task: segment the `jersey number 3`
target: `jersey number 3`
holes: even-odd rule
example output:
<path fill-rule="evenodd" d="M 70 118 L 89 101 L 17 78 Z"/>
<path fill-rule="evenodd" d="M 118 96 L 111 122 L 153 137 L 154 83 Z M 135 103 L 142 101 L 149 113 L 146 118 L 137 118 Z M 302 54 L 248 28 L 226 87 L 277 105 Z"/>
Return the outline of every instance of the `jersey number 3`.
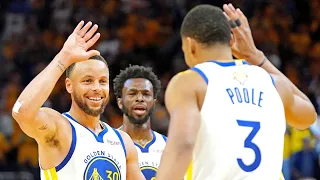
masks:
<path fill-rule="evenodd" d="M 253 150 L 255 154 L 255 158 L 253 163 L 248 165 L 244 164 L 243 160 L 240 158 L 237 159 L 238 165 L 239 163 L 240 168 L 246 172 L 251 172 L 258 168 L 261 162 L 261 152 L 259 148 L 256 144 L 252 142 L 253 139 L 256 135 L 260 129 L 260 122 L 250 121 L 241 120 L 237 120 L 238 125 L 244 127 L 251 127 L 252 129 L 252 130 L 245 140 L 244 143 L 244 147 L 247 148 L 251 149 Z"/>

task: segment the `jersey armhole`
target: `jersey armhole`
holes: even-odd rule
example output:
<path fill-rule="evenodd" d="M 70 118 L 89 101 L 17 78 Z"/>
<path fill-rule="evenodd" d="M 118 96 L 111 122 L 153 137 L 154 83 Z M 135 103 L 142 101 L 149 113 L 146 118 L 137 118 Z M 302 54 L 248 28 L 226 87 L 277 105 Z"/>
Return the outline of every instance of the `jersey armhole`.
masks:
<path fill-rule="evenodd" d="M 268 74 L 270 75 L 272 83 L 276 89 L 276 87 L 275 82 L 273 77 L 269 72 Z"/>
<path fill-rule="evenodd" d="M 56 172 L 60 171 L 69 161 L 71 158 L 75 150 L 77 141 L 77 137 L 75 128 L 73 124 L 69 121 L 70 124 L 72 129 L 72 139 L 70 148 L 67 155 L 66 156 L 62 162 L 57 166 L 56 167 Z"/>
<path fill-rule="evenodd" d="M 208 84 L 208 78 L 207 77 L 204 73 L 204 72 L 200 70 L 200 69 L 196 67 L 193 67 L 189 69 L 192 70 L 196 72 L 205 80 L 206 84 Z"/>
<path fill-rule="evenodd" d="M 167 137 L 164 135 L 162 135 L 163 138 L 166 143 L 167 141 Z"/>
<path fill-rule="evenodd" d="M 125 155 L 126 158 L 127 156 L 126 147 L 125 147 L 123 139 L 118 130 L 114 129 L 113 129 L 116 134 L 118 137 L 120 141 L 124 151 Z"/>

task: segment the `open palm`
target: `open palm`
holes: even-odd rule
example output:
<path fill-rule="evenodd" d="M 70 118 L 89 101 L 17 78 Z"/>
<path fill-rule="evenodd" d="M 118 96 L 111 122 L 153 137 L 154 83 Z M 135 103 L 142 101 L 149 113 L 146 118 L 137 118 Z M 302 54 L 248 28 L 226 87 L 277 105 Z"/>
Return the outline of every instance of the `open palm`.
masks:
<path fill-rule="evenodd" d="M 73 63 L 86 60 L 93 56 L 101 54 L 96 50 L 92 50 L 88 51 L 88 49 L 94 45 L 100 37 L 100 33 L 94 33 L 98 30 L 98 25 L 96 25 L 92 26 L 92 22 L 88 22 L 84 27 L 84 21 L 81 21 L 74 30 L 73 32 L 68 38 L 64 44 L 62 51 L 66 52 L 69 56 Z"/>

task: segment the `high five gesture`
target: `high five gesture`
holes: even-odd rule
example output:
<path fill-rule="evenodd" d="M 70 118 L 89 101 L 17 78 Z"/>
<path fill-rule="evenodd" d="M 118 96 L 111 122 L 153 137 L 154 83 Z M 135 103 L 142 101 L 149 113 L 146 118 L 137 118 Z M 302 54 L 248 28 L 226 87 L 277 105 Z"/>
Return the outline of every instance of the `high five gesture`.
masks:
<path fill-rule="evenodd" d="M 61 118 L 61 114 L 52 109 L 46 108 L 40 108 L 47 99 L 52 91 L 56 83 L 66 69 L 72 64 L 76 62 L 87 60 L 91 57 L 100 54 L 97 50 L 87 50 L 90 48 L 97 42 L 100 37 L 100 33 L 95 33 L 98 29 L 97 25 L 92 26 L 92 22 L 88 22 L 85 26 L 83 21 L 81 21 L 74 30 L 65 42 L 63 47 L 61 50 L 44 70 L 33 79 L 23 91 L 15 103 L 12 113 L 13 117 L 17 121 L 24 132 L 28 135 L 34 138 L 39 142 L 45 141 L 46 134 L 50 134 L 54 135 L 56 132 L 56 124 L 55 120 L 60 118 L 52 118 L 56 116 Z"/>
<path fill-rule="evenodd" d="M 93 56 L 101 54 L 96 50 L 87 50 L 90 48 L 97 42 L 100 37 L 100 33 L 95 33 L 98 29 L 98 25 L 96 24 L 92 26 L 92 22 L 88 22 L 85 26 L 83 21 L 81 21 L 74 30 L 73 32 L 68 38 L 64 44 L 64 45 L 61 51 L 65 53 L 69 56 L 70 60 L 69 64 L 72 63 L 81 61 L 86 60 Z"/>

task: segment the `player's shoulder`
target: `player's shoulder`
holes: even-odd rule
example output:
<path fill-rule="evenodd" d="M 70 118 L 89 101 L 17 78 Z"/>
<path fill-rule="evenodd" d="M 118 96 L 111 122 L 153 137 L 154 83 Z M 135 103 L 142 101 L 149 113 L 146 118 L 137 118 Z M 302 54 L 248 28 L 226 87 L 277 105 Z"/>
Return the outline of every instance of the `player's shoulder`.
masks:
<path fill-rule="evenodd" d="M 130 136 L 124 131 L 122 131 L 122 130 L 118 128 L 119 129 L 111 128 L 117 133 L 119 133 L 124 140 L 130 139 L 131 140 Z"/>
<path fill-rule="evenodd" d="M 191 69 L 186 69 L 188 70 L 185 70 L 176 74 L 172 79 L 173 83 L 175 81 L 180 81 L 191 76 L 192 76 L 193 72 Z"/>
<path fill-rule="evenodd" d="M 69 124 L 69 120 L 65 117 L 65 113 L 61 113 L 51 108 L 45 107 L 41 107 L 38 112 L 38 114 L 37 118 L 46 119 L 47 119 L 54 123 L 58 127 L 56 128 L 61 128 Z"/>
<path fill-rule="evenodd" d="M 156 137 L 157 137 L 164 140 L 166 142 L 167 141 L 167 137 L 166 136 L 162 134 L 152 130 L 152 131 Z"/>
<path fill-rule="evenodd" d="M 42 107 L 40 108 L 38 113 L 44 113 L 49 117 L 51 117 L 51 119 L 56 120 L 65 119 L 63 115 L 64 114 L 62 114 L 59 112 L 51 108 L 47 107 Z"/>
<path fill-rule="evenodd" d="M 166 89 L 165 96 L 165 100 L 167 108 L 169 112 L 174 108 L 180 107 L 182 103 L 183 104 L 184 104 L 197 101 L 197 97 L 201 97 L 206 92 L 207 88 L 207 83 L 199 73 L 195 71 L 189 69 L 187 70 L 179 73 L 172 78 L 169 83 Z"/>
<path fill-rule="evenodd" d="M 134 144 L 130 136 L 125 132 L 119 129 L 112 128 L 113 130 L 119 137 L 125 151 L 126 156 L 129 153 L 127 152 L 131 152 L 131 150 L 134 146 Z"/>
<path fill-rule="evenodd" d="M 169 88 L 173 86 L 175 87 L 173 88 L 183 88 L 188 87 L 188 89 L 189 89 L 199 84 L 194 82 L 199 82 L 203 81 L 203 76 L 194 68 L 190 68 L 190 69 L 183 71 L 175 75 L 170 81 L 168 86 Z"/>
<path fill-rule="evenodd" d="M 133 143 L 133 142 L 130 136 L 125 132 L 119 129 L 113 128 L 109 126 L 112 131 L 114 131 L 114 132 L 118 137 L 120 140 L 121 142 L 122 140 L 123 145 L 127 147 L 129 145 Z"/>

